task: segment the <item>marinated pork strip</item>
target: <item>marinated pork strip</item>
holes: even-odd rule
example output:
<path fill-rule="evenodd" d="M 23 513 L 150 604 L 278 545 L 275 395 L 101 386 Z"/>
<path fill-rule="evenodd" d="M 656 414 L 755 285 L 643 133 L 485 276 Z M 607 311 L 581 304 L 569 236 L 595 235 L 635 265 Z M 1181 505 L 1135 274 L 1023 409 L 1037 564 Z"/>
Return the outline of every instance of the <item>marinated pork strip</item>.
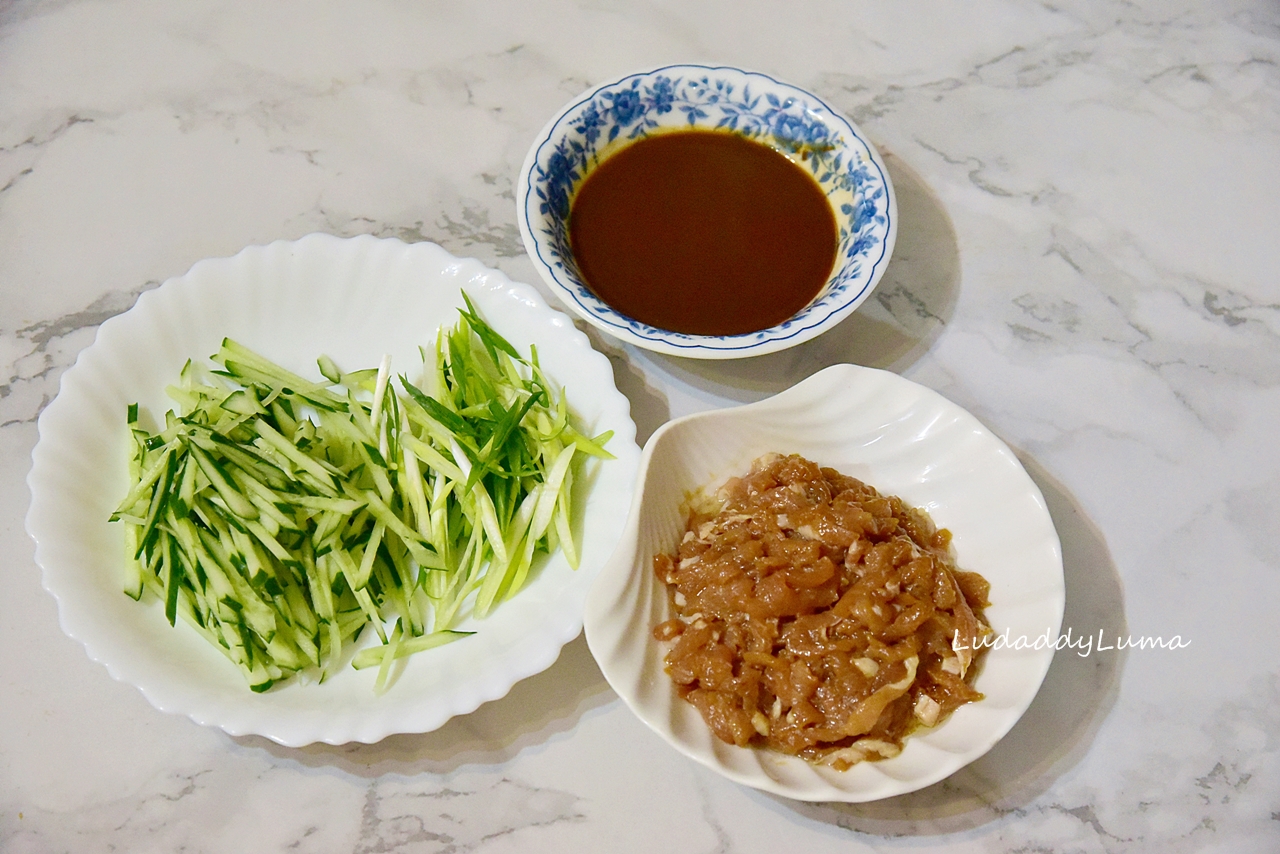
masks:
<path fill-rule="evenodd" d="M 714 497 L 690 509 L 686 532 L 674 553 L 656 555 L 653 569 L 668 588 L 675 617 L 654 628 L 655 639 L 670 643 L 665 667 L 681 696 L 697 708 L 717 738 L 736 745 L 765 747 L 844 769 L 858 761 L 893 757 L 914 730 L 939 724 L 958 707 L 983 697 L 972 685 L 990 628 L 983 617 L 989 586 L 979 574 L 958 570 L 950 557 L 950 532 L 937 529 L 926 514 L 857 480 L 793 454 L 758 459 L 746 476 L 728 481 Z"/>

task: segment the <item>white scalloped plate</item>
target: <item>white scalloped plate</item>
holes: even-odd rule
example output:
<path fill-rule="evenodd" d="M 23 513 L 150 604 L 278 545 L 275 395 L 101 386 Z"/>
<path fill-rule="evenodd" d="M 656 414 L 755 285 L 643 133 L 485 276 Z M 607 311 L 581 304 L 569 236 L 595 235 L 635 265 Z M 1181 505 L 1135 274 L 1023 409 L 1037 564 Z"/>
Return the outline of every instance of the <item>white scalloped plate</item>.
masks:
<path fill-rule="evenodd" d="M 138 687 L 155 707 L 237 735 L 258 734 L 283 744 L 373 742 L 395 732 L 426 732 L 505 694 L 517 681 L 544 670 L 579 632 L 588 588 L 618 540 L 640 460 L 628 401 L 615 388 L 611 365 L 565 315 L 550 308 L 535 290 L 471 259 L 457 259 L 437 245 L 362 237 L 347 239 L 318 234 L 245 249 L 234 257 L 197 262 L 188 273 L 142 295 L 133 309 L 103 323 L 94 342 L 63 376 L 58 397 L 43 411 L 28 484 L 33 497 L 26 521 L 47 590 L 57 599 L 62 627 L 117 679 Z M 314 360 L 324 352 L 345 368 L 373 367 L 388 352 L 399 371 L 415 376 L 422 366 L 418 346 L 433 346 L 436 328 L 456 322 L 463 287 L 489 322 L 524 352 L 535 343 L 543 366 L 566 390 L 577 415 L 591 433 L 614 430 L 608 447 L 618 458 L 596 466 L 582 512 L 581 566 L 576 572 L 557 553 L 522 592 L 473 625 L 477 635 L 412 657 L 389 692 L 373 694 L 373 672 L 344 669 L 322 684 L 288 683 L 264 694 L 251 694 L 236 667 L 186 625 L 168 626 L 159 603 L 139 604 L 122 594 L 123 534 L 106 520 L 126 490 L 126 406 L 135 400 L 157 417 L 173 406 L 163 392 L 188 358 L 207 359 L 229 335 L 299 373 L 320 379 Z"/>
<path fill-rule="evenodd" d="M 992 585 L 987 619 L 999 636 L 1056 639 L 1065 603 L 1060 543 L 1041 494 L 1011 451 L 969 413 L 932 391 L 889 372 L 837 364 L 770 399 L 740 407 L 697 414 L 669 422 L 652 435 L 642 454 L 640 478 L 622 541 L 586 600 L 585 629 L 589 646 L 610 685 L 648 726 L 685 754 L 737 782 L 799 800 L 863 802 L 909 792 L 937 782 L 986 753 L 1019 719 L 1037 692 L 1053 656 L 1053 649 L 991 648 L 975 684 L 986 699 L 961 708 L 939 727 L 913 735 L 894 759 L 859 763 L 844 773 L 769 751 L 741 748 L 718 741 L 691 705 L 679 699 L 663 667 L 664 648 L 652 639 L 653 626 L 670 617 L 666 591 L 651 569 L 654 554 L 675 548 L 685 523 L 679 507 L 689 492 L 745 472 L 753 459 L 767 452 L 797 453 L 858 478 L 927 511 L 939 526 L 951 529 L 959 567 L 982 573 Z"/>

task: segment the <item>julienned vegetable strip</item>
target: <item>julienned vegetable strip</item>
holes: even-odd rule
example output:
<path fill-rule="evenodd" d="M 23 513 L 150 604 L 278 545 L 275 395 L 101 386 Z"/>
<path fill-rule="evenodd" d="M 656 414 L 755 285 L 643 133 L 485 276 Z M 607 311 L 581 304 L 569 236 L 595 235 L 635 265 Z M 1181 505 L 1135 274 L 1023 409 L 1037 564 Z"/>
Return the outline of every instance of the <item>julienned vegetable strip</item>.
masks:
<path fill-rule="evenodd" d="M 522 587 L 538 554 L 560 549 L 575 569 L 579 555 L 572 538 L 575 471 L 585 456 L 606 457 L 607 433 L 590 439 L 570 425 L 566 401 L 543 374 L 534 349 L 527 360 L 481 318 L 465 294 L 457 326 L 440 330 L 420 384 L 393 375 L 387 358 L 378 368 L 345 373 L 326 355 L 317 359 L 323 382 L 293 374 L 233 340 L 225 339 L 210 370 L 189 362 L 168 394 L 180 405 L 155 434 L 141 428 L 136 403 L 127 410 L 133 443 L 130 490 L 111 520 L 125 523 L 128 561 L 124 590 L 137 600 L 148 590 L 162 602 L 167 620 L 189 622 L 240 667 L 253 691 L 261 691 L 301 670 L 330 674 L 371 624 L 379 642 L 354 653 L 353 667 L 378 667 L 375 690 L 386 690 L 396 660 L 470 634 L 454 628 L 462 614 L 482 617 Z"/>

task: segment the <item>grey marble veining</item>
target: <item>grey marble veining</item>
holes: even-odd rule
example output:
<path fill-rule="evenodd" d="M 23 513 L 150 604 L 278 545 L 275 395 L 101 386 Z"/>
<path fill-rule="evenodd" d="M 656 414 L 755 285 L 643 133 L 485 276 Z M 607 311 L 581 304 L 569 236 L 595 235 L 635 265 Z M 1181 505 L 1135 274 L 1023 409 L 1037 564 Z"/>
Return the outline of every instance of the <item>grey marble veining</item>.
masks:
<path fill-rule="evenodd" d="M 200 851 L 433 852 L 570 851 L 1272 852 L 1280 849 L 1280 680 L 1275 603 L 1280 600 L 1280 241 L 1280 7 L 1260 1 L 1137 3 L 1102 0 L 772 4 L 762 2 L 300 3 L 19 0 L 0 4 L 0 546 L 6 593 L 0 603 L 0 851 Z M 743 363 L 694 363 L 647 354 L 592 333 L 632 405 L 641 441 L 670 416 L 763 398 L 836 361 L 885 367 L 938 390 L 977 415 L 1014 449 L 1042 490 L 1062 539 L 1068 597 L 1065 624 L 1079 636 L 1184 638 L 1183 649 L 1059 650 L 1041 693 L 1019 725 L 985 757 L 933 788 L 860 807 L 793 803 L 736 786 L 688 763 L 642 726 L 612 694 L 580 638 L 545 672 L 431 734 L 394 736 L 374 745 L 285 749 L 260 738 L 236 738 L 154 711 L 134 688 L 116 683 L 61 631 L 22 527 L 36 419 L 99 324 L 199 259 L 316 231 L 429 240 L 534 283 L 515 223 L 513 179 L 537 130 L 570 97 L 613 74 L 680 61 L 722 62 L 769 72 L 816 92 L 857 121 L 884 152 L 898 194 L 902 233 L 882 285 L 854 318 L 805 346 Z"/>

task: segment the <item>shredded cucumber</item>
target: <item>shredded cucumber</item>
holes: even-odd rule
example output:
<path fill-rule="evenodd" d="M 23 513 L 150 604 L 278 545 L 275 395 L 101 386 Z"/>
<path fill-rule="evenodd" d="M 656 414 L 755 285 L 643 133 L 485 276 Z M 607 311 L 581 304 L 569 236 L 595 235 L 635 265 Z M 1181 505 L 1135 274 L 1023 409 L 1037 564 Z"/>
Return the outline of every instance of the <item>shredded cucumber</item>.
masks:
<path fill-rule="evenodd" d="M 527 359 L 483 320 L 465 293 L 457 325 L 438 330 L 434 352 L 424 351 L 424 380 L 415 386 L 404 374 L 394 378 L 387 357 L 379 368 L 344 372 L 326 355 L 317 359 L 323 382 L 293 374 L 231 339 L 225 339 L 210 368 L 189 362 L 168 392 L 178 405 L 155 433 L 142 428 L 136 403 L 126 413 L 133 436 L 129 492 L 110 519 L 124 523 L 128 553 L 124 592 L 138 600 L 149 592 L 162 602 L 169 623 L 184 619 L 239 666 L 252 690 L 261 692 L 301 671 L 316 670 L 321 680 L 348 659 L 356 669 L 378 667 L 375 690 L 387 689 L 396 660 L 469 635 L 454 628 L 467 610 L 479 619 L 522 588 L 538 555 L 560 550 L 575 569 L 579 556 L 572 536 L 575 474 L 585 456 L 607 458 L 608 433 L 588 438 L 571 424 L 566 400 L 543 373 L 533 347 Z M 356 650 L 370 625 L 379 643 Z"/>

